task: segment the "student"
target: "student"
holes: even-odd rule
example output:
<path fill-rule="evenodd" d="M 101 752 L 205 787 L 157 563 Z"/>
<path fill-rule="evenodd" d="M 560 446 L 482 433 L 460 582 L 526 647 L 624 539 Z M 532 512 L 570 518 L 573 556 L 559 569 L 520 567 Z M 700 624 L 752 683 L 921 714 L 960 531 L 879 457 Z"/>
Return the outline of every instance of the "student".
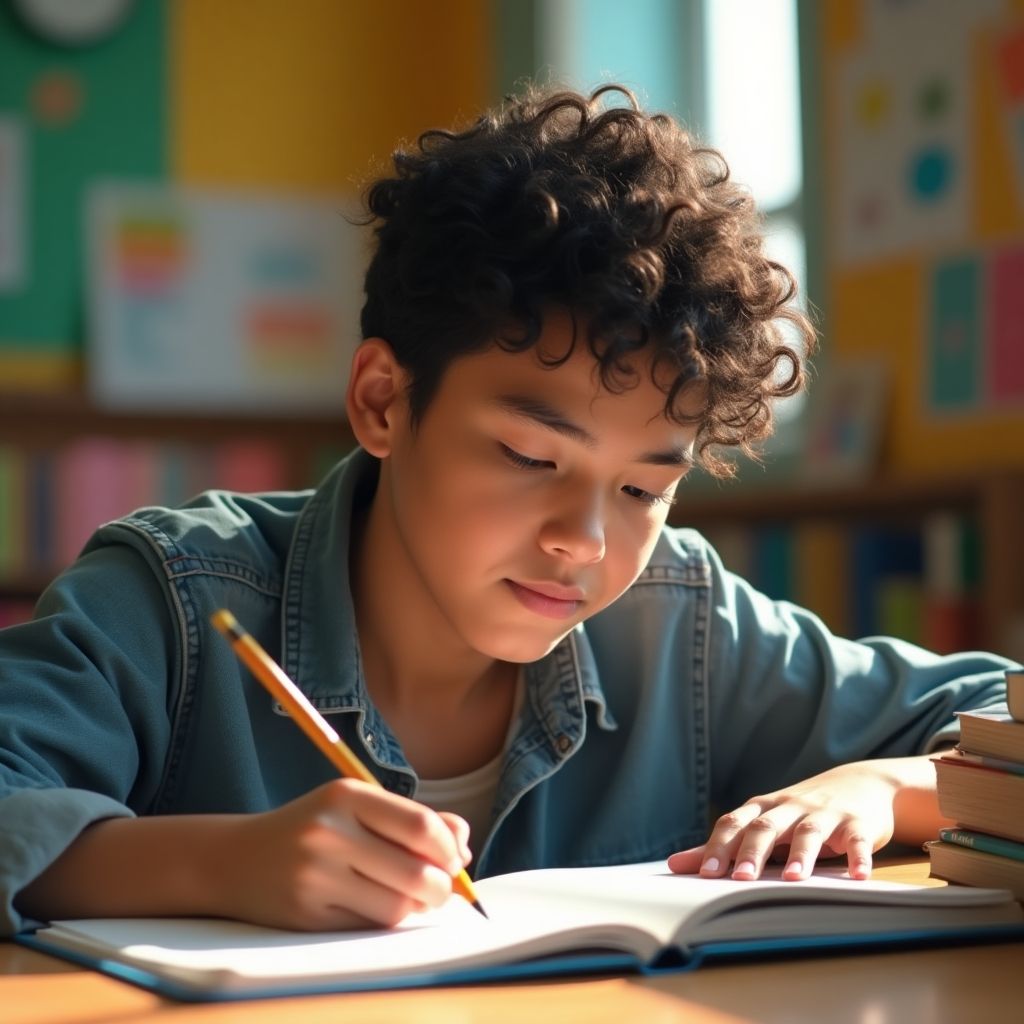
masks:
<path fill-rule="evenodd" d="M 956 738 L 954 711 L 1002 701 L 1005 660 L 983 653 L 939 657 L 895 639 L 839 640 L 809 611 L 770 600 L 728 571 L 698 533 L 664 526 L 679 483 L 696 465 L 723 475 L 722 446 L 746 450 L 771 429 L 771 400 L 801 387 L 804 369 L 778 330 L 788 320 L 809 350 L 813 333 L 793 304 L 793 278 L 765 255 L 755 208 L 721 161 L 664 116 L 649 116 L 607 88 L 587 98 L 569 92 L 528 94 L 460 133 L 427 132 L 367 194 L 377 236 L 346 403 L 358 447 L 310 494 L 205 494 L 182 509 L 147 509 L 100 528 L 79 559 L 42 596 L 34 620 L 0 635 L 0 886 L 5 934 L 43 917 L 202 914 L 315 930 L 394 921 L 449 897 L 452 875 L 473 858 L 477 873 L 667 858 L 673 871 L 756 879 L 770 854 L 788 851 L 786 878 L 805 878 L 821 855 L 843 855 L 856 878 L 869 874 L 873 852 L 893 838 L 917 844 L 940 826 L 927 750 Z M 224 606 L 271 652 L 387 787 L 336 779 L 332 767 L 276 708 L 208 622 Z"/>

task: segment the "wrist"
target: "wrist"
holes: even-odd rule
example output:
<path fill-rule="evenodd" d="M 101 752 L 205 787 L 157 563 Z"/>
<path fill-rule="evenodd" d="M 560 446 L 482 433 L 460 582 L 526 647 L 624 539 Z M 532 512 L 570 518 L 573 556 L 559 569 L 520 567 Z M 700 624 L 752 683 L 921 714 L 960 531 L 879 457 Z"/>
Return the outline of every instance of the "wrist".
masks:
<path fill-rule="evenodd" d="M 189 853 L 182 861 L 182 872 L 179 882 L 185 900 L 196 904 L 193 913 L 200 915 L 233 918 L 243 917 L 237 894 L 240 873 L 244 873 L 244 866 L 240 861 L 247 847 L 245 828 L 251 816 L 240 814 L 194 816 L 190 821 L 193 826 Z"/>

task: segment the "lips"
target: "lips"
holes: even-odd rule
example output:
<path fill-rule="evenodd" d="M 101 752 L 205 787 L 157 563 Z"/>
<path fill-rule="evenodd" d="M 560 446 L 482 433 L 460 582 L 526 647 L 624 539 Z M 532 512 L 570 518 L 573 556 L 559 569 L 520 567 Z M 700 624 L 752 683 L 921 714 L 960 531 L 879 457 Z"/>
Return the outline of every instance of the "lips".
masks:
<path fill-rule="evenodd" d="M 562 619 L 574 616 L 582 605 L 584 593 L 580 588 L 567 586 L 554 582 L 540 581 L 518 582 L 511 580 L 505 580 L 510 589 L 519 602 L 530 610 L 547 618 Z"/>

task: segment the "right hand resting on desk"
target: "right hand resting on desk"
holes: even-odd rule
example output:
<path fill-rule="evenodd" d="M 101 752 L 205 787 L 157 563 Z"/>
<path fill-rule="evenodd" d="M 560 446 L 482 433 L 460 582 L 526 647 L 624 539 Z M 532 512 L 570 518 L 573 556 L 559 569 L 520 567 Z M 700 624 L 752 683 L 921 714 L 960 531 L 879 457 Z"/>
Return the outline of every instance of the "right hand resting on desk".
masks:
<path fill-rule="evenodd" d="M 439 814 L 411 800 L 356 780 L 340 779 L 321 786 L 275 810 L 251 815 L 199 815 L 109 819 L 90 826 L 14 901 L 21 913 L 44 920 L 59 918 L 186 915 L 226 917 L 277 927 L 305 930 L 331 930 L 372 925 L 394 925 L 411 912 L 442 904 L 452 893 L 452 878 L 469 860 L 467 823 L 455 815 Z"/>

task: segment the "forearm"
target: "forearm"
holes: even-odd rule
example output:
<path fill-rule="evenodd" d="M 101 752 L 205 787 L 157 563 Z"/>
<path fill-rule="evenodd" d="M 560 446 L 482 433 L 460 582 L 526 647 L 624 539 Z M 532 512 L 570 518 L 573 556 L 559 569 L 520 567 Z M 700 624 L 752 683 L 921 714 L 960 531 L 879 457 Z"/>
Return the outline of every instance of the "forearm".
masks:
<path fill-rule="evenodd" d="M 224 915 L 219 896 L 227 888 L 221 884 L 229 859 L 224 856 L 240 816 L 226 815 L 192 815 L 103 820 L 87 828 L 48 868 L 21 892 L 14 902 L 21 913 L 42 920 L 75 917 L 163 916 L 182 915 Z"/>

